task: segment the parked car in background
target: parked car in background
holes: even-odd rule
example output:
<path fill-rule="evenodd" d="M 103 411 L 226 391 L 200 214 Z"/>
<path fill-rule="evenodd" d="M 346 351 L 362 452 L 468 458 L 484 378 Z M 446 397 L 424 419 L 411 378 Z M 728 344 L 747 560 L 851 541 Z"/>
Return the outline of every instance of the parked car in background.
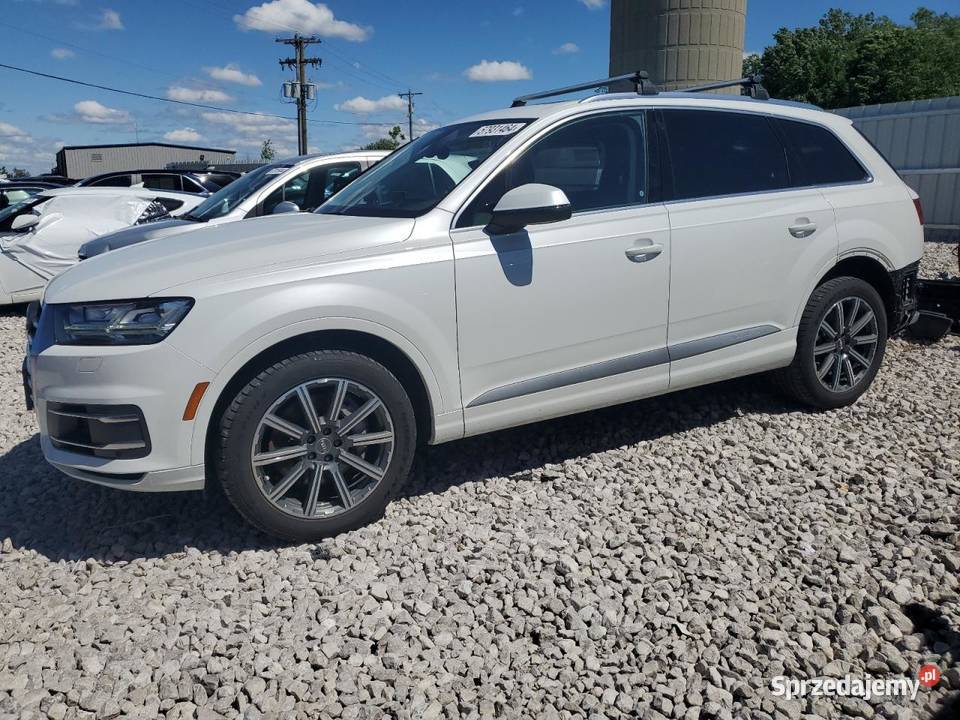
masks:
<path fill-rule="evenodd" d="M 86 178 L 76 184 L 80 187 L 140 187 L 151 189 L 199 194 L 208 194 L 219 191 L 222 186 L 210 179 L 204 179 L 190 171 L 164 170 L 142 170 L 135 172 L 126 171 L 106 173 Z"/>
<path fill-rule="evenodd" d="M 131 188 L 85 188 L 69 187 L 42 190 L 0 210 L 0 306 L 38 300 L 47 281 L 77 262 L 77 253 L 80 245 L 93 237 L 135 224 L 144 224 L 179 213 L 187 212 L 203 199 L 198 195 Z"/>
<path fill-rule="evenodd" d="M 193 176 L 199 180 L 206 186 L 213 188 L 215 185 L 218 190 L 225 187 L 243 175 L 242 173 L 229 171 L 212 170 L 194 171 L 190 171 Z M 211 193 L 217 191 L 211 189 Z"/>
<path fill-rule="evenodd" d="M 916 278 L 924 241 L 918 198 L 846 118 L 795 103 L 688 92 L 652 94 L 637 77 L 642 93 L 602 93 L 582 100 L 531 105 L 519 97 L 513 105 L 436 129 L 402 147 L 320 207 L 317 211 L 205 229 L 84 261 L 52 281 L 29 348 L 24 384 L 35 401 L 45 459 L 74 478 L 134 491 L 195 490 L 217 481 L 238 511 L 259 529 L 303 542 L 354 528 L 379 518 L 394 486 L 407 478 L 418 442 L 437 443 L 774 369 L 784 389 L 807 406 L 824 409 L 851 405 L 869 388 L 883 360 L 887 338 L 916 318 Z"/>
<path fill-rule="evenodd" d="M 257 168 L 203 201 L 193 210 L 177 219 L 172 219 L 145 226 L 132 227 L 91 240 L 80 248 L 79 259 L 85 259 L 119 248 L 192 230 L 205 225 L 212 225 L 271 214 L 312 211 L 389 153 L 384 151 L 360 151 L 348 153 L 303 156 L 277 162 Z"/>
<path fill-rule="evenodd" d="M 12 205 L 15 205 L 45 190 L 56 189 L 63 186 L 42 181 L 22 180 L 0 183 L 0 210 L 3 210 Z"/>

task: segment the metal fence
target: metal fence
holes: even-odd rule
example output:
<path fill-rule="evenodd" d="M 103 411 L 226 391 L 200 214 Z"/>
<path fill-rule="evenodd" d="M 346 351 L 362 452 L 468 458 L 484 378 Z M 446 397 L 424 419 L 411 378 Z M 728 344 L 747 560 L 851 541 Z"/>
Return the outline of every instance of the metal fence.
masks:
<path fill-rule="evenodd" d="M 880 150 L 909 185 L 920 195 L 924 210 L 928 239 L 960 240 L 960 97 L 946 97 L 932 99 L 846 108 L 833 111 L 851 119 L 856 127 Z"/>

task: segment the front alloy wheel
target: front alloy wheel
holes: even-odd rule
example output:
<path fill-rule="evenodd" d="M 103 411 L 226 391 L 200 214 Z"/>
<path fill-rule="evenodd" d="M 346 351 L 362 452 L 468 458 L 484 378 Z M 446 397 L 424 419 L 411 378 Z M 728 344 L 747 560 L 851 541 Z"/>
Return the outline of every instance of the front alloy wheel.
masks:
<path fill-rule="evenodd" d="M 311 541 L 353 529 L 374 521 L 382 514 L 391 487 L 408 476 L 417 442 L 416 421 L 409 397 L 396 377 L 382 365 L 367 357 L 349 351 L 310 351 L 282 360 L 258 373 L 234 397 L 221 415 L 219 452 L 213 462 L 225 495 L 246 519 L 269 534 L 296 541 Z"/>
<path fill-rule="evenodd" d="M 265 498 L 281 511 L 302 518 L 329 518 L 349 510 L 362 502 L 382 480 L 391 462 L 394 444 L 393 421 L 383 401 L 371 389 L 345 378 L 324 378 L 301 384 L 284 394 L 264 413 L 257 427 L 251 453 L 252 469 Z"/>

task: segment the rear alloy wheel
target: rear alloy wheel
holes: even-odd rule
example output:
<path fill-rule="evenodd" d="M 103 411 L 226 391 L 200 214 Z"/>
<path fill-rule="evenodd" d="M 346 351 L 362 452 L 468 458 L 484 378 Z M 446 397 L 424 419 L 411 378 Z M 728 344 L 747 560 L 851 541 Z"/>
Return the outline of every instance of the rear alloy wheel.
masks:
<path fill-rule="evenodd" d="M 815 290 L 804 311 L 798 329 L 796 354 L 791 365 L 777 373 L 781 386 L 791 395 L 803 403 L 822 409 L 842 407 L 853 403 L 868 389 L 878 371 L 884 355 L 887 336 L 887 323 L 885 307 L 877 291 L 865 281 L 852 277 L 838 277 L 826 282 Z"/>
<path fill-rule="evenodd" d="M 314 540 L 367 524 L 381 515 L 390 487 L 409 473 L 416 441 L 416 427 L 412 406 L 400 383 L 387 369 L 365 356 L 339 351 L 316 351 L 293 357 L 264 370 L 239 393 L 221 419 L 221 451 L 217 469 L 226 494 L 244 517 L 270 534 L 293 540 Z"/>

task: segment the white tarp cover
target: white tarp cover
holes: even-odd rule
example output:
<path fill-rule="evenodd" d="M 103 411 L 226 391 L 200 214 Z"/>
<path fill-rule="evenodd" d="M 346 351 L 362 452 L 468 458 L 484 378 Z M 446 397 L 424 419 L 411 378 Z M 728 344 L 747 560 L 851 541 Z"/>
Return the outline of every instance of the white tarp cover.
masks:
<path fill-rule="evenodd" d="M 79 246 L 93 238 L 132 225 L 140 218 L 151 202 L 150 198 L 62 195 L 53 197 L 33 209 L 40 217 L 39 223 L 30 231 L 0 235 L 0 251 L 44 278 L 49 280 L 77 263 Z"/>

